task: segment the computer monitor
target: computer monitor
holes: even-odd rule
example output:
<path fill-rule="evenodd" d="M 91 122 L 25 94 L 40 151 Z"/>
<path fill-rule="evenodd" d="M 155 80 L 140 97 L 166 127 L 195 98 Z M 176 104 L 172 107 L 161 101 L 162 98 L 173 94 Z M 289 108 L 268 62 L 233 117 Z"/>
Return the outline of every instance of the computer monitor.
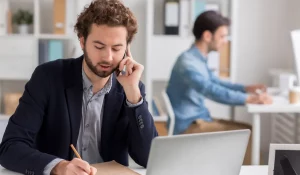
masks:
<path fill-rule="evenodd" d="M 298 30 L 291 31 L 291 36 L 293 48 L 295 68 L 295 70 L 297 78 L 297 86 L 300 86 L 300 29 Z"/>

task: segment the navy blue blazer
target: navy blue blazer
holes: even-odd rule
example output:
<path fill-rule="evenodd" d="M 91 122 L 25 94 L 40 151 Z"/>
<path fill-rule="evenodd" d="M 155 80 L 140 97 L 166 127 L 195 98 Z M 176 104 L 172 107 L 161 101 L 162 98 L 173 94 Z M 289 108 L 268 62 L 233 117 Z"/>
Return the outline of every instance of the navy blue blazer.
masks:
<path fill-rule="evenodd" d="M 0 147 L 0 163 L 4 168 L 21 173 L 31 175 L 38 174 L 42 174 L 46 165 L 56 158 L 60 158 L 70 160 L 74 157 L 74 153 L 70 148 L 70 144 L 76 145 L 82 116 L 82 101 L 83 91 L 82 66 L 83 56 L 76 59 L 62 59 L 44 64 L 37 67 L 28 83 L 26 84 L 24 93 L 17 108 L 15 113 L 11 116 Z M 125 93 L 122 87 L 114 76 L 111 90 L 105 96 L 101 136 L 100 153 L 104 161 L 109 161 L 113 160 L 128 167 L 128 153 L 140 165 L 146 167 L 152 139 L 158 135 L 151 115 L 148 110 L 148 106 L 145 96 L 145 86 L 141 83 L 139 84 L 140 90 L 144 100 L 143 104 L 137 107 L 131 108 L 127 106 Z"/>

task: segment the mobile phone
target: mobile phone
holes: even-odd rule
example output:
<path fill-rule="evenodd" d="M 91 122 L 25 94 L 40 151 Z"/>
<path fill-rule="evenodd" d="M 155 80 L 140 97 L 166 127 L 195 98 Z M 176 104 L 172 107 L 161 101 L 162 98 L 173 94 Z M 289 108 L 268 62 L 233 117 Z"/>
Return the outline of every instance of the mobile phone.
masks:
<path fill-rule="evenodd" d="M 121 73 L 122 73 L 122 75 L 126 73 L 126 64 L 121 72 L 120 70 L 119 69 L 119 64 L 116 70 L 116 75 L 119 76 L 120 74 Z M 125 57 L 127 56 L 127 48 L 126 50 L 122 59 L 122 60 L 126 58 Z"/>

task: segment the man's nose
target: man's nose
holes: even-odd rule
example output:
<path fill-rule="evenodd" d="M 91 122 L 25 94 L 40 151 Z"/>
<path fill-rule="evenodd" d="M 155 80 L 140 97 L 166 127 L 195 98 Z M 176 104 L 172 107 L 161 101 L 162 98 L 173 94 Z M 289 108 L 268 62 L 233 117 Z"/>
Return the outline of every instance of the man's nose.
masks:
<path fill-rule="evenodd" d="M 103 59 L 108 60 L 106 61 L 111 61 L 113 57 L 111 56 L 113 56 L 112 52 L 113 51 L 109 48 L 105 50 L 105 54 L 103 55 Z"/>

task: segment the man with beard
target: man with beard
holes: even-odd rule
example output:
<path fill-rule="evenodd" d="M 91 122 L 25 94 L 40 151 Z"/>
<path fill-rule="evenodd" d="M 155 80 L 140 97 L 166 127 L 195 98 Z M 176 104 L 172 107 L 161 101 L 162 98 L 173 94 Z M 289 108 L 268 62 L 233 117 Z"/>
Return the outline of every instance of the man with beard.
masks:
<path fill-rule="evenodd" d="M 137 22 L 132 12 L 118 0 L 94 0 L 79 16 L 75 27 L 84 55 L 75 59 L 62 59 L 44 64 L 37 67 L 26 87 L 17 109 L 10 119 L 0 146 L 0 164 L 7 169 L 28 175 L 41 174 L 95 174 L 97 170 L 88 164 L 104 162 L 115 160 L 116 162 L 128 166 L 128 154 L 140 165 L 146 167 L 152 139 L 158 135 L 151 115 L 148 110 L 145 94 L 145 87 L 140 81 L 141 76 L 144 69 L 142 65 L 133 60 L 130 50 L 130 44 L 137 31 Z M 74 153 L 70 147 L 71 143 L 76 147 L 83 160 L 74 158 Z M 122 72 L 125 66 L 126 70 Z"/>
<path fill-rule="evenodd" d="M 266 87 L 260 84 L 247 86 L 236 84 L 221 80 L 212 73 L 207 64 L 207 56 L 210 51 L 219 51 L 227 43 L 229 20 L 218 13 L 214 11 L 206 11 L 198 16 L 194 24 L 193 32 L 195 39 L 195 43 L 186 51 L 179 56 L 172 70 L 171 76 L 167 88 L 167 93 L 170 99 L 175 115 L 175 121 L 174 134 L 184 134 L 231 130 L 244 129 L 251 129 L 251 126 L 241 123 L 230 121 L 214 119 L 211 116 L 204 102 L 205 98 L 227 105 L 244 105 L 248 103 L 261 104 L 271 103 L 272 99 L 265 93 Z M 250 146 L 248 147 L 244 164 L 250 164 L 251 160 Z"/>

